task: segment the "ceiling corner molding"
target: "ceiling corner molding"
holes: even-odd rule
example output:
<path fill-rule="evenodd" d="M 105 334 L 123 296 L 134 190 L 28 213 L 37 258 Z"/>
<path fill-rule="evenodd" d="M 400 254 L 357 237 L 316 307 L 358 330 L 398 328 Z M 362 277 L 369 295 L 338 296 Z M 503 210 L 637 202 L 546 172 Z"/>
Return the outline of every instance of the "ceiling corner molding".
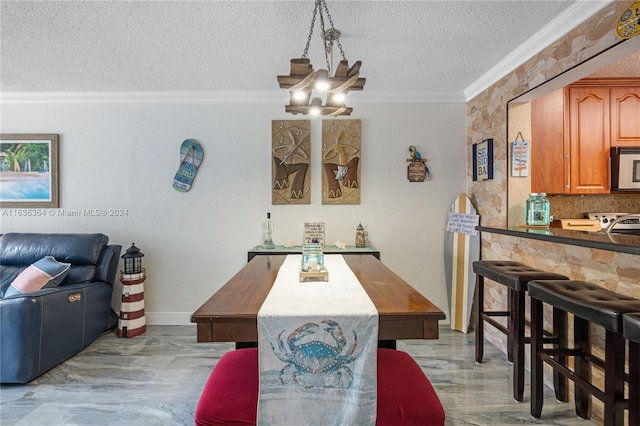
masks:
<path fill-rule="evenodd" d="M 466 88 L 464 92 L 467 101 L 472 99 L 500 79 L 516 68 L 588 19 L 615 0 L 578 0 L 560 14 L 514 50 L 481 77 Z"/>
<path fill-rule="evenodd" d="M 234 103 L 282 101 L 283 97 L 281 92 L 277 91 L 174 91 L 152 92 L 127 91 L 103 92 L 5 92 L 0 94 L 0 103 L 124 103 Z"/>
<path fill-rule="evenodd" d="M 274 103 L 281 103 L 287 99 L 281 91 L 267 90 L 263 91 L 171 91 L 155 92 L 133 91 L 75 92 L 0 92 L 0 103 L 4 104 L 23 103 Z M 463 92 L 431 92 L 397 91 L 391 92 L 377 91 L 370 91 L 362 94 L 358 93 L 351 99 L 356 103 L 464 103 L 466 100 Z"/>
<path fill-rule="evenodd" d="M 395 91 L 391 92 L 381 91 L 369 91 L 365 93 L 357 94 L 352 99 L 353 104 L 362 103 L 465 103 L 466 100 L 464 92 L 459 92 L 415 91 Z"/>

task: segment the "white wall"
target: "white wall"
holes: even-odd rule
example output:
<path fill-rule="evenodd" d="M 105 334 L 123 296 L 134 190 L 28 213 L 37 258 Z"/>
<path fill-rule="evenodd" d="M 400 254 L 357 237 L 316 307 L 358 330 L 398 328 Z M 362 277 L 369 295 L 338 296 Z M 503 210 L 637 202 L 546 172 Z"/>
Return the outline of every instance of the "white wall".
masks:
<path fill-rule="evenodd" d="M 357 223 L 366 224 L 373 244 L 380 249 L 383 262 L 448 314 L 443 265 L 444 228 L 450 204 L 465 188 L 466 166 L 466 113 L 465 104 L 354 104 L 354 117 L 362 120 L 361 205 L 329 206 L 321 205 L 320 157 L 321 119 L 312 119 L 312 196 L 311 205 L 271 206 L 270 163 L 271 119 L 305 119 L 283 114 L 284 105 L 264 102 L 228 104 L 212 102 L 56 102 L 52 103 L 5 103 L 1 105 L 1 133 L 60 133 L 60 208 L 43 217 L 17 217 L 8 209 L 2 209 L 0 232 L 103 232 L 125 249 L 133 242 L 146 254 L 143 260 L 148 276 L 144 290 L 148 324 L 186 324 L 194 311 L 246 263 L 246 251 L 263 241 L 262 227 L 267 212 L 271 212 L 275 227 L 274 240 L 278 245 L 290 240 L 301 244 L 304 221 L 325 221 L 327 242 L 342 240 L 353 245 Z M 180 143 L 191 137 L 203 145 L 205 157 L 191 190 L 185 194 L 173 190 L 171 183 L 180 161 Z M 410 183 L 406 177 L 408 146 L 414 144 L 427 160 L 434 179 L 430 182 Z M 70 217 L 57 214 L 77 209 L 128 209 L 124 217 Z"/>

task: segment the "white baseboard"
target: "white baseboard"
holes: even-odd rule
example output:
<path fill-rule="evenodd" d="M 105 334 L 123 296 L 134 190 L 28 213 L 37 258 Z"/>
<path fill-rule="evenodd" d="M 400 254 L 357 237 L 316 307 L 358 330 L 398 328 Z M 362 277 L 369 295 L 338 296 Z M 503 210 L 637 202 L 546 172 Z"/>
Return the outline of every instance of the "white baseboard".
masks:
<path fill-rule="evenodd" d="M 147 325 L 196 325 L 190 322 L 192 312 L 149 312 L 145 312 L 146 322 Z"/>

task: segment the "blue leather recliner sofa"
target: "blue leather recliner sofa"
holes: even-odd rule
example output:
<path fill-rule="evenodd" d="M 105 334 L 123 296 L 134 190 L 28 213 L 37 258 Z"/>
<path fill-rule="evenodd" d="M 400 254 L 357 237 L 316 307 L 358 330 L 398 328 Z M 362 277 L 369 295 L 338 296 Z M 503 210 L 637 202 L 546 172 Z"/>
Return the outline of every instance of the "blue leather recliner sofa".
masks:
<path fill-rule="evenodd" d="M 118 268 L 121 246 L 108 244 L 108 236 L 101 234 L 55 234 L 33 233 L 7 233 L 0 236 L 0 383 L 27 383 L 84 349 L 109 328 L 113 284 Z M 11 284 L 20 273 L 45 256 L 53 256 L 57 262 L 71 263 L 66 276 L 57 287 L 45 288 L 32 292 L 5 296 Z"/>

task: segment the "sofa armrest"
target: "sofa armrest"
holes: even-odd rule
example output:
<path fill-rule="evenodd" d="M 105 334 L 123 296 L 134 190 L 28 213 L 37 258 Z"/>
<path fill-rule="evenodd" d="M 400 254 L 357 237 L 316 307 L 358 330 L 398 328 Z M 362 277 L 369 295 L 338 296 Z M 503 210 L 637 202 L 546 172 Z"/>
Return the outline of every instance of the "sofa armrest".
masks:
<path fill-rule="evenodd" d="M 121 245 L 107 245 L 103 251 L 96 273 L 95 280 L 105 282 L 112 286 L 116 277 L 119 262 L 119 258 L 121 251 Z"/>

